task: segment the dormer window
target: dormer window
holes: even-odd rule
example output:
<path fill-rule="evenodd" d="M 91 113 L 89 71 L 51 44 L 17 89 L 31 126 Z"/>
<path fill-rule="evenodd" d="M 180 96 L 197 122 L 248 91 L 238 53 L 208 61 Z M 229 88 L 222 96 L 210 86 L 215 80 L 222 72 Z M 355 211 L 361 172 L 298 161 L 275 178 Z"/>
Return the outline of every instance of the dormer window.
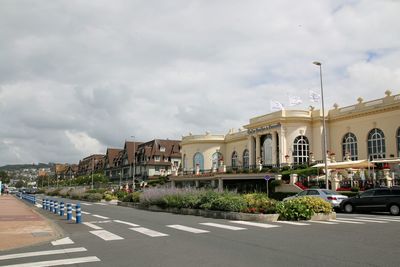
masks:
<path fill-rule="evenodd" d="M 154 156 L 154 161 L 160 161 L 160 156 Z"/>
<path fill-rule="evenodd" d="M 160 147 L 160 152 L 165 152 L 165 147 L 160 146 L 162 147 Z"/>

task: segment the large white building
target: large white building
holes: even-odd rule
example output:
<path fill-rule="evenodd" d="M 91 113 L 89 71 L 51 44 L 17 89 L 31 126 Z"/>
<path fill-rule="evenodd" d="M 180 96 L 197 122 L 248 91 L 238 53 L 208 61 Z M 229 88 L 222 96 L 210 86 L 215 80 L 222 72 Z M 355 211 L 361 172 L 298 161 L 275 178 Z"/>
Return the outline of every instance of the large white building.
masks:
<path fill-rule="evenodd" d="M 211 172 L 216 171 L 222 166 L 234 168 L 250 168 L 254 166 L 264 166 L 271 167 L 286 164 L 307 164 L 312 161 L 322 161 L 323 157 L 323 121 L 322 112 L 317 109 L 311 108 L 307 110 L 283 110 L 250 119 L 249 123 L 237 131 L 231 130 L 226 135 L 217 135 L 209 133 L 201 135 L 194 135 L 190 134 L 182 138 L 181 146 L 183 170 L 191 172 Z M 361 159 L 392 158 L 400 157 L 400 94 L 392 95 L 391 91 L 387 90 L 383 98 L 365 102 L 361 97 L 357 99 L 358 103 L 345 107 L 340 107 L 336 104 L 326 114 L 327 142 L 327 149 L 330 157 L 336 157 L 337 162 L 343 160 L 346 156 L 352 160 Z"/>

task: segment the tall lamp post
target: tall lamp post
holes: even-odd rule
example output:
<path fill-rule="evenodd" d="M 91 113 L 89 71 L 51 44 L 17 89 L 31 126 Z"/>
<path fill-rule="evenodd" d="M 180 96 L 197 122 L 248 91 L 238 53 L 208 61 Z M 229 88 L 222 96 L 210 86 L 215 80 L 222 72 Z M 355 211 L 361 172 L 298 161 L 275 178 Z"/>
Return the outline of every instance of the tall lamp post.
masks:
<path fill-rule="evenodd" d="M 135 136 L 131 136 L 132 139 L 133 137 L 133 141 L 134 145 L 133 143 L 134 148 L 133 153 L 133 166 L 132 183 L 132 192 L 134 191 L 135 187 L 135 181 L 136 167 L 135 165 L 136 161 L 135 148 L 136 150 L 135 145 Z"/>
<path fill-rule="evenodd" d="M 323 126 L 323 155 L 324 165 L 325 175 L 326 189 L 329 189 L 328 175 L 327 168 L 327 154 L 326 156 L 327 150 L 326 130 L 326 122 L 325 118 L 324 101 L 323 88 L 322 75 L 322 63 L 318 62 L 319 61 L 314 61 L 313 64 L 319 66 L 320 72 L 320 80 L 321 96 L 322 106 Z"/>
<path fill-rule="evenodd" d="M 94 183 L 93 177 L 94 167 L 94 156 L 92 159 L 92 166 L 91 181 L 91 188 L 93 191 Z"/>

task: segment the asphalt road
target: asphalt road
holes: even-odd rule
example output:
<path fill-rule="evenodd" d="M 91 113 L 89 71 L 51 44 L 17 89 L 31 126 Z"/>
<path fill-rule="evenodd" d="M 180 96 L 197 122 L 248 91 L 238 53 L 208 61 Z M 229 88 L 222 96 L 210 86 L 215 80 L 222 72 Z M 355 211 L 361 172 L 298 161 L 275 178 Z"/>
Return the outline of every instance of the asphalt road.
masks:
<path fill-rule="evenodd" d="M 246 225 L 231 221 L 140 210 L 101 203 L 81 203 L 83 224 L 77 224 L 38 208 L 38 211 L 58 224 L 63 230 L 67 241 L 74 243 L 56 245 L 48 244 L 10 251 L 0 253 L 0 266 L 31 263 L 25 266 L 42 266 L 36 262 L 49 261 L 46 266 L 76 262 L 73 266 L 229 266 L 387 266 L 400 266 L 400 256 L 398 252 L 400 245 L 400 217 L 395 217 L 384 214 L 338 214 L 338 221 L 332 221 L 327 223 L 303 222 L 299 225 L 279 223 L 256 225 Z M 29 252 L 49 255 L 21 254 Z"/>

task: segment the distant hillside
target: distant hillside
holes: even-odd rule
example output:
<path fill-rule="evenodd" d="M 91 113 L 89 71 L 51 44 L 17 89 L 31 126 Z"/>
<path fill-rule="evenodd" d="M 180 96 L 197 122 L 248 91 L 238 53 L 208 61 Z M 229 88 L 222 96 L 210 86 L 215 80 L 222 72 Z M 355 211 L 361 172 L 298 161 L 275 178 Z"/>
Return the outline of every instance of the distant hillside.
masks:
<path fill-rule="evenodd" d="M 7 165 L 0 167 L 0 170 L 7 171 L 13 171 L 25 169 L 32 168 L 36 169 L 45 168 L 50 168 L 55 164 L 51 163 L 47 163 L 49 164 L 43 163 L 39 163 L 37 164 L 23 164 Z"/>

